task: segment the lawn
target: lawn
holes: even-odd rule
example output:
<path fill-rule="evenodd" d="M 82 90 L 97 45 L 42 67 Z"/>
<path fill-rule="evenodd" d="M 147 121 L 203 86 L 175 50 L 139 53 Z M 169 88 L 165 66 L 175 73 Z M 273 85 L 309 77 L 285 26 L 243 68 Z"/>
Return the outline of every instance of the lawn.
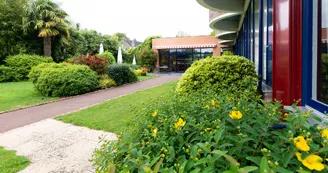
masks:
<path fill-rule="evenodd" d="M 53 97 L 43 97 L 39 92 L 34 89 L 34 85 L 30 82 L 10 82 L 8 83 L 0 83 L 0 112 L 2 111 L 11 110 L 27 106 L 34 105 L 46 102 L 52 101 L 57 99 L 59 98 Z"/>
<path fill-rule="evenodd" d="M 141 80 L 145 80 L 150 78 L 154 78 L 155 76 L 148 75 L 146 76 L 138 76 L 138 80 L 140 81 Z"/>
<path fill-rule="evenodd" d="M 103 103 L 81 111 L 69 114 L 64 116 L 56 117 L 56 119 L 67 123 L 71 123 L 75 125 L 88 127 L 92 129 L 101 130 L 117 133 L 124 129 L 126 127 L 130 125 L 130 121 L 134 118 L 136 112 L 140 111 L 149 105 L 161 100 L 164 97 L 170 96 L 173 92 L 177 82 L 172 82 L 160 86 L 145 90 L 136 92 L 128 95 L 111 100 L 107 101 Z"/>
<path fill-rule="evenodd" d="M 9 150 L 5 150 L 4 148 L 0 146 L 0 172 L 3 173 L 15 173 L 23 169 L 28 166 L 30 162 L 29 161 L 28 159 L 22 156 L 18 156 L 16 155 L 16 151 Z"/>

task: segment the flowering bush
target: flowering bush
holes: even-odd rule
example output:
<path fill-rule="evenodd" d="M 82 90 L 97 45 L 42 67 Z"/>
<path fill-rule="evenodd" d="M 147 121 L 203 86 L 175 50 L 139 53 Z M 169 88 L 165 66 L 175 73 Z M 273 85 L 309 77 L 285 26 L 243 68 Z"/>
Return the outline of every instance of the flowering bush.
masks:
<path fill-rule="evenodd" d="M 257 90 L 258 77 L 256 73 L 254 64 L 250 61 L 243 57 L 237 56 L 223 56 L 219 57 L 211 57 L 200 60 L 193 63 L 189 69 L 184 73 L 179 82 L 176 91 L 183 94 L 188 94 L 196 92 L 205 92 L 213 90 L 218 93 L 225 94 L 227 89 L 234 90 L 230 93 L 238 93 L 242 94 L 245 90 L 249 90 L 255 93 Z"/>
<path fill-rule="evenodd" d="M 141 68 L 137 70 L 136 71 L 137 76 L 146 76 L 148 71 L 148 68 L 144 67 Z"/>
<path fill-rule="evenodd" d="M 108 59 L 105 57 L 101 57 L 88 55 L 88 56 L 81 55 L 74 58 L 71 63 L 74 64 L 86 65 L 90 67 L 90 69 L 98 73 L 99 74 L 105 74 L 107 71 L 109 63 Z"/>
<path fill-rule="evenodd" d="M 303 112 L 295 107 L 296 111 L 284 114 L 285 120 L 281 122 L 282 112 L 280 103 L 272 104 L 265 102 L 250 101 L 246 98 L 248 93 L 241 97 L 230 97 L 209 93 L 205 95 L 200 94 L 187 96 L 178 95 L 164 103 L 158 105 L 150 106 L 148 110 L 136 117 L 137 121 L 135 126 L 120 135 L 117 142 L 106 142 L 101 148 L 96 150 L 93 160 L 99 172 L 153 172 L 227 172 L 232 173 L 257 172 L 265 173 L 276 172 L 292 173 L 297 172 L 308 173 L 312 171 L 319 172 L 327 172 L 328 142 L 328 130 L 318 124 L 311 126 L 308 118 L 316 119 L 320 123 L 320 119 L 310 116 L 310 112 Z"/>
<path fill-rule="evenodd" d="M 110 88 L 116 86 L 116 84 L 114 80 L 110 78 L 109 77 L 109 76 L 105 74 L 106 75 L 101 75 L 99 81 L 99 87 L 103 89 L 108 88 Z"/>

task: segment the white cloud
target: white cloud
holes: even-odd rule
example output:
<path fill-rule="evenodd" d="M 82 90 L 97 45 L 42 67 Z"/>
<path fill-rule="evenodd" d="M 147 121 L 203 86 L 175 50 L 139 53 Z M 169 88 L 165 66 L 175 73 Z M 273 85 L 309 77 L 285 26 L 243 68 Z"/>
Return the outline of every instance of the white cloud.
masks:
<path fill-rule="evenodd" d="M 195 0 L 115 0 L 56 0 L 70 16 L 71 20 L 81 25 L 81 28 L 93 29 L 104 34 L 112 34 L 118 32 L 126 33 L 131 38 L 135 38 L 140 41 L 151 35 L 161 35 L 164 37 L 174 37 L 180 29 L 192 35 L 207 35 L 211 32 L 208 21 L 208 10 L 199 5 Z"/>

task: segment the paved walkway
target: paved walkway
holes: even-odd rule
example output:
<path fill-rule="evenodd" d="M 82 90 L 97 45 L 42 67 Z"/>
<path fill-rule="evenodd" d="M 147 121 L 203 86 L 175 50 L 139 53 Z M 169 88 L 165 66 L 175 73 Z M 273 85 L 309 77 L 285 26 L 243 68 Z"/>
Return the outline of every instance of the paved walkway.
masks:
<path fill-rule="evenodd" d="M 132 93 L 136 91 L 142 90 L 177 80 L 181 77 L 178 76 L 163 76 L 152 79 L 150 79 L 132 84 L 126 85 L 97 92 L 90 93 L 68 99 L 39 106 L 29 108 L 7 113 L 0 114 L 0 133 L 13 129 L 27 125 L 46 119 L 50 118 L 67 113 L 78 110 L 82 108 L 88 107 L 101 102 L 124 95 Z"/>
<path fill-rule="evenodd" d="M 20 172 L 21 173 L 89 173 L 94 172 L 95 169 L 89 161 L 92 157 L 94 149 L 100 147 L 98 137 L 102 137 L 108 140 L 117 140 L 115 134 L 101 131 L 91 130 L 87 128 L 75 126 L 51 119 L 48 119 L 6 132 L 0 135 L 0 146 L 4 146 L 7 149 L 17 151 L 17 155 L 22 155 L 28 157 L 31 162 L 29 166 Z"/>

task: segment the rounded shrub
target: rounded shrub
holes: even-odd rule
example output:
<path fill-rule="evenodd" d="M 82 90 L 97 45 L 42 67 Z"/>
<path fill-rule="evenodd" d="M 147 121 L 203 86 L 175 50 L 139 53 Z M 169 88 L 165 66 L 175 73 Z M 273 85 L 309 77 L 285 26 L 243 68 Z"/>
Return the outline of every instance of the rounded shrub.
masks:
<path fill-rule="evenodd" d="M 108 88 L 110 88 L 116 86 L 116 84 L 114 80 L 110 78 L 109 77 L 108 75 L 104 74 L 105 75 L 101 75 L 99 79 L 99 87 L 103 89 Z"/>
<path fill-rule="evenodd" d="M 231 93 L 238 92 L 242 92 L 247 89 L 256 92 L 257 88 L 258 77 L 256 73 L 254 64 L 250 61 L 243 57 L 237 56 L 221 56 L 219 57 L 211 57 L 200 60 L 193 63 L 182 76 L 178 84 L 176 91 L 183 94 L 189 94 L 195 92 L 203 92 L 214 91 L 218 93 L 225 93 L 229 90 Z"/>
<path fill-rule="evenodd" d="M 34 67 L 33 67 L 28 76 L 30 81 L 34 83 L 35 84 L 43 71 L 49 68 L 65 68 L 71 65 L 67 63 L 43 63 L 38 65 Z"/>
<path fill-rule="evenodd" d="M 5 59 L 6 65 L 7 66 L 13 69 L 19 76 L 18 81 L 22 80 L 26 80 L 28 79 L 28 75 L 32 67 L 42 63 L 46 63 L 53 62 L 52 58 L 50 57 L 45 57 L 36 55 L 32 55 L 21 54 L 17 55 L 8 57 Z"/>
<path fill-rule="evenodd" d="M 318 122 L 311 126 L 309 117 L 320 120 L 320 119 L 310 116 L 311 112 L 304 112 L 298 109 L 294 112 L 283 113 L 280 104 L 273 104 L 263 101 L 263 104 L 248 100 L 247 96 L 253 93 L 247 93 L 242 97 L 231 98 L 213 93 L 188 96 L 179 95 L 158 105 L 152 105 L 136 117 L 137 124 L 129 126 L 132 128 L 119 135 L 118 142 L 105 142 L 103 146 L 95 151 L 96 155 L 93 160 L 99 172 L 135 172 L 186 172 L 229 172 L 233 173 L 252 172 L 327 172 L 328 142 L 328 128 L 323 126 Z M 282 116 L 286 117 L 284 121 L 280 120 Z"/>
<path fill-rule="evenodd" d="M 138 80 L 137 77 L 136 73 L 131 69 L 130 68 L 128 65 L 124 64 L 112 64 L 114 65 L 110 65 L 108 71 L 108 76 L 115 81 L 117 85 L 120 85 L 128 83 L 135 82 Z"/>
<path fill-rule="evenodd" d="M 72 64 L 86 65 L 89 66 L 90 69 L 98 73 L 99 74 L 105 74 L 107 71 L 109 63 L 108 59 L 104 57 L 93 56 L 89 55 L 88 56 L 80 55 L 81 56 L 74 57 L 74 58 L 71 63 Z"/>
<path fill-rule="evenodd" d="M 82 65 L 78 65 L 66 64 L 59 68 L 55 68 L 51 67 L 45 68 L 41 72 L 35 84 L 36 89 L 46 96 L 70 96 L 89 92 L 99 88 L 98 77 L 97 73 L 91 70 L 88 66 Z"/>
<path fill-rule="evenodd" d="M 104 57 L 108 59 L 109 64 L 115 64 L 116 62 L 116 60 L 114 56 L 111 52 L 107 51 L 106 51 L 101 54 L 96 55 L 99 57 Z"/>

